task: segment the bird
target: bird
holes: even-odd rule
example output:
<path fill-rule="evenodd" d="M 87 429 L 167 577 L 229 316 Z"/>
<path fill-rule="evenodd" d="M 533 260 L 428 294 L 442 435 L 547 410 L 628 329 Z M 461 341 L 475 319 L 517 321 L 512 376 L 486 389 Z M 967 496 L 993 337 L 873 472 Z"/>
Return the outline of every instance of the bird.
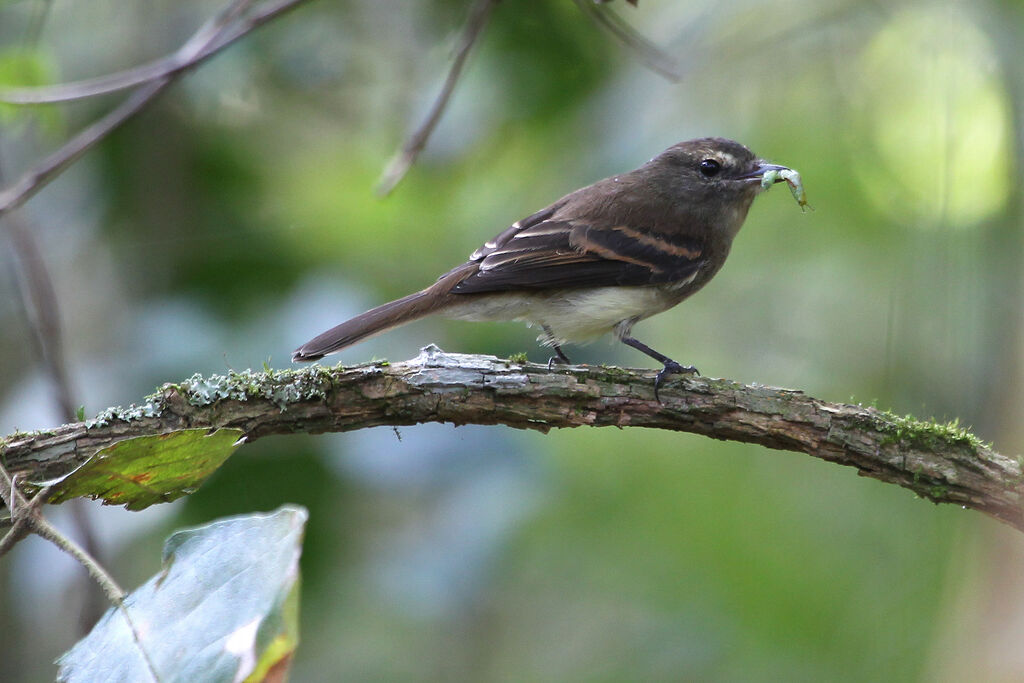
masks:
<path fill-rule="evenodd" d="M 756 196 L 792 169 L 765 161 L 739 142 L 719 137 L 706 137 L 677 143 L 633 171 L 605 178 L 568 194 L 544 208 L 512 224 L 426 288 L 364 312 L 316 336 L 294 351 L 292 361 L 313 361 L 404 324 L 434 314 L 469 321 L 521 321 L 540 329 L 538 341 L 554 350 L 548 366 L 571 363 L 562 345 L 587 342 L 607 334 L 663 364 L 654 381 L 654 395 L 671 374 L 699 373 L 693 365 L 682 365 L 631 336 L 635 323 L 672 308 L 705 286 L 720 270 Z"/>

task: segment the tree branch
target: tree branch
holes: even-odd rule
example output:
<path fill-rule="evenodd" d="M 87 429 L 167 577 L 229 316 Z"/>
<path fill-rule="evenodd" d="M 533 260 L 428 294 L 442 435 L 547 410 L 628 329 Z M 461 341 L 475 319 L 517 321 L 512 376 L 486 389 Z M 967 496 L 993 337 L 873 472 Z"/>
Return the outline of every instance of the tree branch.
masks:
<path fill-rule="evenodd" d="M 37 105 L 78 100 L 120 91 L 173 75 L 197 66 L 261 25 L 296 7 L 307 0 L 275 0 L 261 5 L 218 34 L 207 44 L 201 45 L 198 51 L 192 52 L 188 43 L 169 55 L 132 68 L 110 74 L 68 83 L 44 86 L 0 88 L 0 102 L 25 105 Z M 192 46 L 197 45 L 192 38 L 189 42 Z"/>
<path fill-rule="evenodd" d="M 647 39 L 611 9 L 603 7 L 595 7 L 591 0 L 574 0 L 578 7 L 596 24 L 607 31 L 629 49 L 633 50 L 644 65 L 672 82 L 679 82 L 682 78 L 682 70 L 676 60 Z M 631 4 L 636 6 L 636 2 L 627 0 Z"/>
<path fill-rule="evenodd" d="M 273 18 L 297 6 L 307 0 L 280 0 L 269 2 L 250 17 L 239 19 L 239 14 L 244 13 L 253 0 L 233 0 L 222 12 L 202 26 L 171 58 L 170 66 L 164 65 L 144 74 L 142 80 L 134 81 L 126 76 L 118 87 L 77 95 L 82 97 L 141 84 L 118 106 L 75 135 L 57 150 L 38 162 L 10 186 L 0 191 L 0 216 L 19 207 L 64 171 L 94 146 L 139 112 L 184 73 L 243 35 Z M 82 86 L 87 90 L 92 85 Z"/>
<path fill-rule="evenodd" d="M 15 260 L 16 285 L 20 295 L 21 310 L 32 338 L 28 346 L 35 351 L 53 386 L 55 399 L 60 411 L 60 419 L 70 422 L 77 418 L 65 355 L 65 348 L 59 301 L 48 269 L 31 226 L 16 211 L 0 218 L 0 223 L 6 226 Z M 87 512 L 84 500 L 71 506 L 71 518 L 82 544 L 82 550 L 89 556 L 102 560 L 102 552 L 92 521 Z M 84 636 L 107 608 L 100 593 L 85 582 L 82 592 L 84 597 L 79 615 L 79 633 Z M 0 540 L 0 555 L 2 555 L 4 542 Z M 0 164 L 0 182 L 4 178 Z M 12 542 L 20 537 L 12 535 Z"/>
<path fill-rule="evenodd" d="M 46 479 L 62 475 L 104 447 L 125 438 L 199 427 L 241 429 L 249 440 L 272 434 L 342 432 L 380 425 L 408 425 L 426 422 L 497 424 L 546 432 L 552 428 L 586 426 L 646 427 L 688 432 L 797 452 L 856 468 L 859 474 L 904 487 L 929 500 L 971 507 L 1024 531 L 1024 479 L 1020 460 L 1002 456 L 956 425 L 927 423 L 861 406 L 831 403 L 794 391 L 699 377 L 674 378 L 661 389 L 662 403 L 653 399 L 653 371 L 581 366 L 555 368 L 473 355 L 447 354 L 430 345 L 414 360 L 391 364 L 380 362 L 350 368 L 313 366 L 299 370 L 235 373 L 165 385 L 142 406 L 109 410 L 90 421 L 60 427 L 54 431 L 12 435 L 0 442 L 0 457 L 20 481 Z"/>
<path fill-rule="evenodd" d="M 433 103 L 425 119 L 394 156 L 382 174 L 376 189 L 377 195 L 384 196 L 389 195 L 405 175 L 425 147 L 428 139 L 439 122 L 461 75 L 463 67 L 472 48 L 479 38 L 499 0 L 477 0 L 470 10 L 467 22 L 460 37 L 458 46 L 447 76 L 440 92 Z"/>

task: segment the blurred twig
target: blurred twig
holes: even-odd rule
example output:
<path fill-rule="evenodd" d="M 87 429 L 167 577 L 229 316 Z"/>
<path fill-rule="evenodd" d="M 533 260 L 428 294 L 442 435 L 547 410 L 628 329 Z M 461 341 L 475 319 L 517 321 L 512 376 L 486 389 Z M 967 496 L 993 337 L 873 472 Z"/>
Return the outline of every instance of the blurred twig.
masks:
<path fill-rule="evenodd" d="M 675 378 L 660 390 L 662 402 L 653 398 L 653 372 L 605 367 L 570 366 L 549 370 L 546 365 L 522 364 L 493 357 L 444 353 L 430 346 L 416 359 L 399 363 L 375 363 L 348 369 L 311 367 L 298 371 L 234 373 L 226 377 L 199 377 L 164 387 L 143 406 L 105 411 L 96 420 L 33 434 L 15 434 L 0 442 L 0 453 L 10 470 L 33 480 L 44 480 L 69 471 L 102 448 L 126 438 L 172 432 L 184 428 L 238 428 L 249 440 L 273 434 L 344 432 L 372 426 L 440 422 L 506 425 L 545 432 L 555 427 L 602 426 L 659 428 L 795 451 L 856 468 L 859 474 L 907 488 L 923 498 L 973 508 L 1024 531 L 1024 480 L 1021 461 L 1003 456 L 956 425 L 924 422 L 860 406 L 825 402 L 799 392 L 701 377 Z"/>
<path fill-rule="evenodd" d="M 18 488 L 16 475 L 10 476 L 1 463 L 0 465 L 0 500 L 10 511 L 11 526 L 5 535 L 0 540 L 0 557 L 6 554 L 19 541 L 34 531 L 34 525 L 40 514 L 39 510 L 49 496 L 50 488 L 43 486 L 31 500 L 25 499 Z"/>
<path fill-rule="evenodd" d="M 407 140 L 401 149 L 391 160 L 380 178 L 376 190 L 379 195 L 388 195 L 402 179 L 425 146 L 428 139 L 442 116 L 457 83 L 468 55 L 485 27 L 492 12 L 499 0 L 477 0 L 470 10 L 467 22 L 460 37 L 458 46 L 446 79 L 426 118 Z"/>
<path fill-rule="evenodd" d="M 66 422 L 75 421 L 76 414 L 70 380 L 67 371 L 59 306 L 51 277 L 29 227 L 19 215 L 11 214 L 6 217 L 7 232 L 10 238 L 19 276 L 17 281 L 22 301 L 21 307 L 35 342 L 34 348 L 52 381 L 61 415 Z"/>
<path fill-rule="evenodd" d="M 19 217 L 8 214 L 6 224 L 20 272 L 23 309 L 35 339 L 35 347 L 54 383 L 63 418 L 69 423 L 75 419 L 75 411 L 65 359 L 58 302 L 51 278 L 30 230 Z M 83 131 L 0 194 L 0 217 L 14 209 L 70 165 L 86 151 L 140 109 L 173 79 L 172 74 L 142 88 L 120 106 Z M 223 32 L 251 4 L 252 0 L 233 0 L 224 10 L 203 25 L 178 52 L 183 59 L 194 58 Z"/>
<path fill-rule="evenodd" d="M 43 104 L 77 100 L 124 90 L 195 67 L 258 27 L 305 2 L 307 0 L 278 0 L 264 3 L 223 31 L 191 58 L 183 58 L 181 48 L 172 54 L 136 67 L 110 74 L 69 83 L 45 86 L 0 89 L 0 101 L 15 104 Z"/>
<path fill-rule="evenodd" d="M 203 25 L 161 68 L 135 73 L 123 78 L 115 74 L 116 83 L 106 83 L 105 87 L 113 89 L 96 89 L 94 85 L 70 84 L 66 87 L 82 96 L 137 86 L 136 90 L 117 107 L 74 136 L 58 150 L 43 159 L 10 186 L 0 192 L 0 215 L 18 207 L 61 173 L 95 145 L 141 110 L 178 77 L 235 40 L 270 20 L 308 0 L 280 0 L 265 3 L 250 14 L 244 14 L 254 0 L 234 0 L 220 14 Z"/>
<path fill-rule="evenodd" d="M 50 273 L 42 256 L 30 225 L 17 213 L 11 212 L 3 222 L 10 238 L 16 266 L 15 282 L 27 328 L 35 341 L 33 347 L 53 385 L 54 397 L 63 420 L 67 423 L 75 421 L 76 415 L 70 378 L 68 374 L 59 303 Z M 79 632 L 83 635 L 89 631 L 107 608 L 102 591 L 89 581 L 89 569 L 85 567 L 87 576 L 82 576 L 79 592 L 82 598 L 78 613 Z M 103 560 L 101 547 L 84 501 L 77 501 L 70 508 L 72 524 L 86 554 L 99 564 Z M 37 4 L 23 40 L 25 49 L 35 49 L 53 5 L 52 0 L 43 0 Z M 22 538 L 21 529 L 3 540 L 12 544 Z M 0 185 L 5 181 L 5 174 L 0 163 Z M 12 482 L 11 497 L 17 495 Z"/>
<path fill-rule="evenodd" d="M 460 76 L 467 57 L 488 22 L 491 12 L 500 0 L 477 0 L 471 8 L 453 61 L 441 90 L 424 120 L 392 158 L 379 179 L 376 189 L 377 195 L 387 195 L 398 185 L 422 151 L 444 112 Z M 640 55 L 641 60 L 652 69 L 673 81 L 680 81 L 681 75 L 678 65 L 666 54 L 643 37 L 611 10 L 593 5 L 592 0 L 575 0 L 582 10 L 595 21 Z M 636 5 L 636 0 L 627 0 L 632 5 Z"/>
<path fill-rule="evenodd" d="M 16 212 L 6 215 L 4 222 L 10 237 L 19 277 L 15 279 L 21 296 L 21 308 L 35 343 L 33 347 L 51 381 L 61 416 L 66 423 L 74 422 L 76 418 L 71 382 L 68 375 L 59 303 L 50 274 L 30 228 Z M 85 506 L 78 504 L 71 506 L 71 516 L 78 535 L 86 552 L 99 561 L 103 559 L 99 542 Z M 86 633 L 107 608 L 100 595 L 85 583 L 84 598 L 79 616 L 80 631 Z"/>
<path fill-rule="evenodd" d="M 641 61 L 649 68 L 673 82 L 679 82 L 682 77 L 682 72 L 676 60 L 652 43 L 618 15 L 614 10 L 601 6 L 595 6 L 592 0 L 574 0 L 578 7 L 595 22 L 636 53 Z M 636 5 L 635 1 L 629 4 Z"/>
<path fill-rule="evenodd" d="M 139 111 L 181 74 L 263 23 L 300 4 L 303 0 L 280 0 L 266 3 L 250 15 L 243 17 L 254 0 L 233 0 L 216 16 L 208 21 L 178 50 L 141 79 L 118 77 L 106 81 L 106 86 L 119 85 L 111 90 L 143 85 L 119 106 L 75 136 L 57 151 L 45 158 L 0 194 L 0 216 L 4 216 L 19 270 L 23 309 L 35 342 L 34 347 L 54 385 L 63 419 L 69 423 L 75 421 L 76 413 L 65 357 L 59 306 L 53 283 L 29 226 L 18 216 L 10 213 L 76 161 L 83 154 Z M 31 531 L 45 535 L 79 559 L 93 577 L 97 578 L 96 572 L 83 557 L 97 567 L 98 545 L 84 509 L 77 505 L 71 510 L 86 549 L 79 548 L 66 539 L 58 543 L 57 532 L 31 507 L 25 508 L 31 513 L 18 517 L 12 508 L 13 527 L 0 543 L 0 555 Z M 102 604 L 89 596 L 84 604 L 80 620 L 84 628 L 90 627 L 102 611 Z M 40 32 L 51 3 L 47 1 L 32 29 L 35 37 Z M 79 96 L 88 96 L 88 88 L 77 87 Z M 64 89 L 76 90 L 74 83 Z"/>
<path fill-rule="evenodd" d="M 26 499 L 18 489 L 17 476 L 11 476 L 0 463 L 0 499 L 11 512 L 12 526 L 0 540 L 0 557 L 7 553 L 16 543 L 31 533 L 35 534 L 49 541 L 78 561 L 103 591 L 110 602 L 120 610 L 126 621 L 141 655 L 145 661 L 153 680 L 157 682 L 161 680 L 143 643 L 139 630 L 135 625 L 123 601 L 126 594 L 109 573 L 86 550 L 64 535 L 46 520 L 41 513 L 42 506 L 48 500 L 53 486 L 42 487 L 31 499 Z"/>

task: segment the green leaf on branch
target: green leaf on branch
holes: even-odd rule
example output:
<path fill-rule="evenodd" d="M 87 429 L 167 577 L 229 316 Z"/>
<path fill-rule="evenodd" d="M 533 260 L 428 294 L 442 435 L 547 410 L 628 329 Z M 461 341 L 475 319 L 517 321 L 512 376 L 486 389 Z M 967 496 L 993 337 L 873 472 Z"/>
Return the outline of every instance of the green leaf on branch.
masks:
<path fill-rule="evenodd" d="M 161 571 L 123 600 L 131 625 L 120 608 L 110 608 L 89 634 L 59 659 L 59 681 L 152 681 L 155 673 L 159 681 L 250 682 L 282 680 L 298 642 L 299 555 L 308 512 L 299 506 L 284 506 L 271 513 L 242 515 L 172 534 L 165 543 Z"/>
<path fill-rule="evenodd" d="M 140 510 L 157 503 L 168 502 L 192 492 L 230 456 L 240 443 L 243 432 L 237 429 L 220 429 L 212 433 L 207 429 L 188 429 L 157 435 L 125 439 L 102 449 L 76 469 L 59 480 L 48 502 L 59 503 L 77 497 L 101 498 L 108 505 L 125 505 L 128 510 Z"/>

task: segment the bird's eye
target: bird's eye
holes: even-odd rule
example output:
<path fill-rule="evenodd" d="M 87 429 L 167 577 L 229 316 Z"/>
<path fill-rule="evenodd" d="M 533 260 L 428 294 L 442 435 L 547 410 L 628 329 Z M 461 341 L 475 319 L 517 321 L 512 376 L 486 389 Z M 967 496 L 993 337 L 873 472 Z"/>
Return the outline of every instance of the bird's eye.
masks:
<path fill-rule="evenodd" d="M 718 174 L 721 169 L 721 165 L 720 162 L 714 159 L 709 158 L 701 161 L 699 167 L 700 172 L 706 177 L 712 177 Z"/>

